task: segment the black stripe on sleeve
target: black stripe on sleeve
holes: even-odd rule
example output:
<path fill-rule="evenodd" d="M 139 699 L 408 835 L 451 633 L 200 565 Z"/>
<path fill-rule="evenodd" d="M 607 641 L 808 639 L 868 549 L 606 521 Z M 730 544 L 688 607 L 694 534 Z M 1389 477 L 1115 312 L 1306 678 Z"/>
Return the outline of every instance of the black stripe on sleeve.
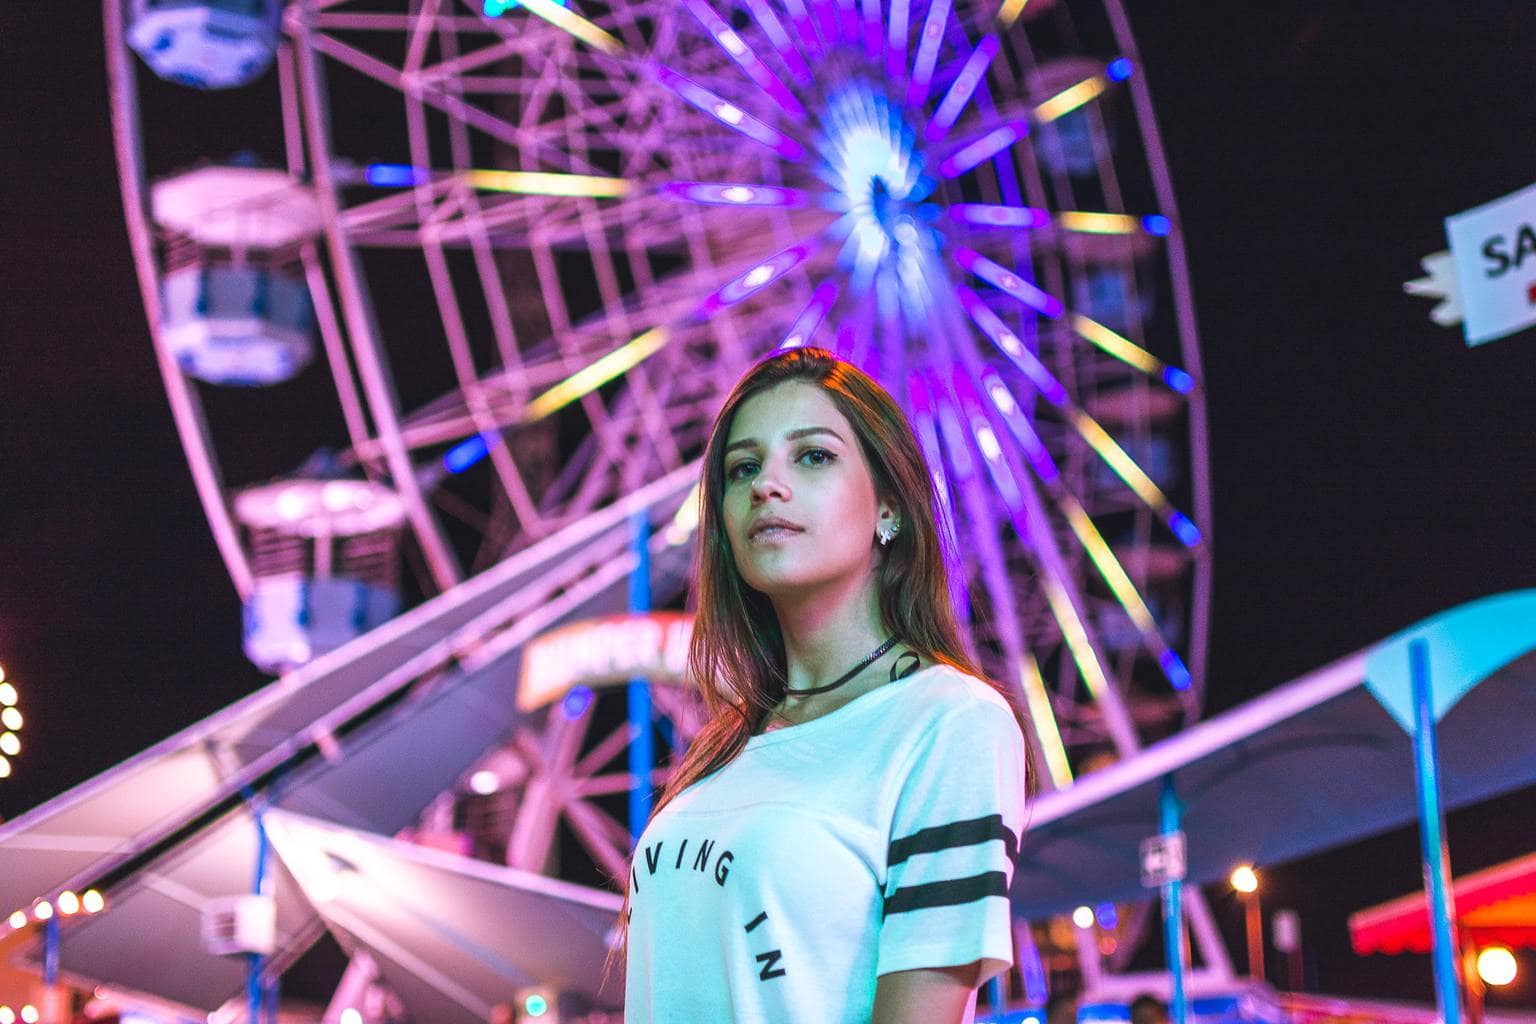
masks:
<path fill-rule="evenodd" d="M 1012 862 L 1017 854 L 1018 840 L 1004 824 L 1000 813 L 922 829 L 908 836 L 894 840 L 888 848 L 887 867 L 893 867 L 915 855 L 982 843 L 997 839 L 1002 840 L 1008 860 Z"/>
<path fill-rule="evenodd" d="M 1007 897 L 1007 877 L 1002 871 L 996 871 L 959 879 L 901 887 L 884 900 L 883 911 L 886 916 L 915 910 L 964 904 L 994 896 Z"/>

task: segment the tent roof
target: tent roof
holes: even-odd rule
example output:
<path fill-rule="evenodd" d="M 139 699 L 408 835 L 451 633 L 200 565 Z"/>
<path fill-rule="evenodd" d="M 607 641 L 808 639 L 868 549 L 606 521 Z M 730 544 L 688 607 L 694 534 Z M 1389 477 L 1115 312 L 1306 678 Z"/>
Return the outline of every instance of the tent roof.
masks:
<path fill-rule="evenodd" d="M 1189 881 L 1200 883 L 1222 878 L 1237 862 L 1279 863 L 1416 821 L 1415 778 L 1410 736 L 1376 692 L 1400 685 L 1410 640 L 1429 639 L 1436 694 L 1462 688 L 1466 694 L 1441 718 L 1437 731 L 1444 805 L 1452 809 L 1536 782 L 1536 741 L 1528 725 L 1536 714 L 1536 589 L 1490 597 L 1447 611 L 1156 745 L 1037 801 L 1021 846 L 1012 893 L 1016 913 L 1030 918 L 1059 913 L 1085 902 L 1141 899 L 1139 842 L 1159 832 L 1159 796 L 1165 777 L 1172 777 L 1184 806 Z"/>
<path fill-rule="evenodd" d="M 1536 852 L 1463 877 L 1453 883 L 1453 900 L 1459 929 L 1482 946 L 1495 943 L 1536 948 Z M 1352 944 L 1356 954 L 1429 952 L 1431 943 L 1427 904 L 1424 892 L 1414 892 L 1350 915 L 1349 922 Z"/>

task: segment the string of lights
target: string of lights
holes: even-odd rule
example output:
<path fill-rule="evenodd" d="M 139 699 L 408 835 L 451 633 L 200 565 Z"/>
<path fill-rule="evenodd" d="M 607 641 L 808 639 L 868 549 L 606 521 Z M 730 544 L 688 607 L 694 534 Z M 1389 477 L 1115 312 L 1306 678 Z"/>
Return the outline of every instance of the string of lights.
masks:
<path fill-rule="evenodd" d="M 24 718 L 18 707 L 19 694 L 14 684 L 7 680 L 4 668 L 0 666 L 0 779 L 9 778 L 13 771 L 12 761 L 21 753 L 21 742 L 17 734 L 23 726 Z"/>

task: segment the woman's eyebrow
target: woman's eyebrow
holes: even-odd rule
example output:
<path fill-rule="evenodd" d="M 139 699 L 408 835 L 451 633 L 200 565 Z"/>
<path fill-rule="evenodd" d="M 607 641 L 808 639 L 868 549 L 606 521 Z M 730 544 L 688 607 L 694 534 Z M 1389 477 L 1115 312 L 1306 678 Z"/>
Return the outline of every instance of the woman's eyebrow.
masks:
<path fill-rule="evenodd" d="M 846 444 L 846 440 L 832 428 L 816 426 L 797 429 L 789 432 L 784 436 L 789 440 L 795 440 L 821 433 L 828 434 Z M 744 448 L 761 448 L 760 442 L 754 438 L 747 438 L 730 443 L 725 449 L 725 453 Z"/>

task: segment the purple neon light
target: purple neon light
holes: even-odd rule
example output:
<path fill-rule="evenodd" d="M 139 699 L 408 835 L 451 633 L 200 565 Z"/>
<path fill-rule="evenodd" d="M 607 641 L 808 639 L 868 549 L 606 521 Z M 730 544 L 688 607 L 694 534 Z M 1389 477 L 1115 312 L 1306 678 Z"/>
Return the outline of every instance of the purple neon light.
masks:
<path fill-rule="evenodd" d="M 967 313 L 979 327 L 1032 383 L 1049 402 L 1059 407 L 1070 401 L 1067 390 L 984 301 L 976 292 L 963 285 L 956 285 L 956 294 Z"/>
<path fill-rule="evenodd" d="M 951 8 L 951 0 L 933 0 L 924 23 L 910 78 L 906 101 L 909 106 L 921 108 L 926 102 L 944 32 Z"/>
<path fill-rule="evenodd" d="M 892 82 L 899 82 L 906 76 L 907 40 L 909 28 L 910 0 L 891 0 L 891 4 L 886 43 L 886 75 Z"/>
<path fill-rule="evenodd" d="M 857 0 L 837 0 L 838 29 L 842 41 L 851 43 L 859 40 L 861 35 L 859 12 L 857 6 Z"/>
<path fill-rule="evenodd" d="M 784 348 L 798 347 L 809 343 L 819 328 L 825 316 L 836 300 L 839 289 L 833 281 L 827 280 L 818 286 L 810 300 L 791 326 L 779 347 Z"/>
<path fill-rule="evenodd" d="M 1002 453 L 1001 442 L 989 418 L 985 414 L 968 373 L 961 366 L 956 366 L 952 378 L 954 389 L 967 418 L 971 436 L 970 442 L 982 459 L 1006 505 L 1011 508 L 1023 504 L 1017 480 Z M 989 451 L 986 437 L 990 437 L 993 451 Z"/>
<path fill-rule="evenodd" d="M 790 247 L 761 262 L 732 280 L 705 299 L 698 308 L 695 315 L 701 319 L 706 319 L 721 309 L 737 303 L 773 283 L 804 261 L 819 243 L 812 241 L 806 241 Z"/>
<path fill-rule="evenodd" d="M 776 207 L 791 208 L 804 205 L 805 194 L 797 189 L 773 186 L 706 182 L 676 181 L 663 184 L 658 192 L 669 197 L 703 204 L 745 207 Z"/>
<path fill-rule="evenodd" d="M 960 113 L 971 98 L 999 49 L 1000 44 L 997 36 L 988 34 L 974 49 L 937 108 L 925 131 L 925 138 L 930 143 L 940 141 L 949 133 Z"/>
<path fill-rule="evenodd" d="M 1030 129 L 1026 120 L 1013 120 L 992 128 L 980 136 L 963 144 L 939 164 L 937 169 L 940 176 L 947 179 L 956 177 L 1011 146 L 1026 136 Z"/>
<path fill-rule="evenodd" d="M 882 57 L 884 36 L 880 5 L 880 0 L 861 0 L 863 40 L 866 56 L 871 63 L 878 63 Z"/>
<path fill-rule="evenodd" d="M 803 120 L 806 115 L 805 109 L 796 97 L 750 49 L 742 38 L 714 9 L 706 0 L 684 0 L 690 10 L 720 47 L 747 75 L 759 87 L 793 118 Z"/>
<path fill-rule="evenodd" d="M 823 53 L 818 34 L 818 24 L 806 7 L 803 0 L 782 0 L 795 30 L 795 35 L 802 49 L 810 60 L 816 60 Z"/>
<path fill-rule="evenodd" d="M 972 226 L 1023 228 L 1040 228 L 1051 224 L 1051 215 L 1049 211 L 1036 207 L 961 203 L 946 207 L 945 214 L 951 221 Z"/>
<path fill-rule="evenodd" d="M 786 159 L 796 161 L 804 157 L 804 149 L 799 143 L 749 114 L 739 107 L 664 65 L 656 65 L 654 73 L 657 81 L 685 101 L 729 127 L 773 150 Z"/>
<path fill-rule="evenodd" d="M 1059 319 L 1064 314 L 1064 307 L 1060 300 L 1044 292 L 1012 271 L 968 248 L 958 247 L 953 254 L 961 267 L 1021 301 L 1043 315 L 1053 319 Z"/>
<path fill-rule="evenodd" d="M 746 0 L 750 13 L 781 57 L 794 79 L 803 86 L 810 85 L 814 80 L 808 66 L 774 10 L 766 0 Z"/>
<path fill-rule="evenodd" d="M 1057 466 L 1016 399 L 995 369 L 989 366 L 982 371 L 981 384 L 1023 450 L 1037 476 L 1046 484 L 1055 484 L 1061 475 Z"/>

